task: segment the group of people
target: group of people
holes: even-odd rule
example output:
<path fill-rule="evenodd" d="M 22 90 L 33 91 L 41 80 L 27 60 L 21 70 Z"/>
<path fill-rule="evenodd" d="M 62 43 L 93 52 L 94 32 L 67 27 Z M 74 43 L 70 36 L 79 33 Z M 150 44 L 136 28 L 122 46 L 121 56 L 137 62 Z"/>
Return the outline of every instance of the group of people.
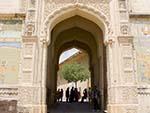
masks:
<path fill-rule="evenodd" d="M 83 95 L 81 98 L 81 94 L 79 90 L 77 89 L 79 88 L 76 88 L 72 87 L 70 91 L 70 89 L 69 86 L 65 92 L 66 102 L 79 102 L 80 97 L 81 99 L 81 103 L 82 103 L 86 100 L 88 99 L 90 103 L 92 103 L 94 110 L 96 110 L 100 109 L 99 106 L 100 106 L 99 103 L 100 105 L 99 99 L 100 101 L 100 92 L 97 88 L 95 85 L 93 88 L 89 88 L 88 90 L 86 89 L 83 90 Z M 57 92 L 57 100 L 58 102 L 62 102 L 63 100 L 63 89 L 58 89 Z"/>
<path fill-rule="evenodd" d="M 62 102 L 63 100 L 63 89 L 58 89 L 56 93 L 56 97 L 58 102 Z"/>
<path fill-rule="evenodd" d="M 80 97 L 81 99 L 81 94 L 79 90 L 76 88 L 72 87 L 70 91 L 69 90 L 69 86 L 66 91 L 66 102 L 79 102 Z M 83 101 L 86 100 L 88 96 L 87 89 L 84 89 L 83 94 L 81 101 L 81 102 L 85 102 Z"/>

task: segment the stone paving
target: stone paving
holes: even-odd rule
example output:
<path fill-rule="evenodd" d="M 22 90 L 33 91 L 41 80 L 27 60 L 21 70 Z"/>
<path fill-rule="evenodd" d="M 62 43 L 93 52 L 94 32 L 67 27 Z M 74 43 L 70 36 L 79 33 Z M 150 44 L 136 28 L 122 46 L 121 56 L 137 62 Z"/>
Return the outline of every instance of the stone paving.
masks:
<path fill-rule="evenodd" d="M 101 112 L 96 112 L 92 110 L 92 106 L 88 103 L 58 103 L 52 108 L 54 109 L 52 109 L 47 113 L 103 113 Z"/>

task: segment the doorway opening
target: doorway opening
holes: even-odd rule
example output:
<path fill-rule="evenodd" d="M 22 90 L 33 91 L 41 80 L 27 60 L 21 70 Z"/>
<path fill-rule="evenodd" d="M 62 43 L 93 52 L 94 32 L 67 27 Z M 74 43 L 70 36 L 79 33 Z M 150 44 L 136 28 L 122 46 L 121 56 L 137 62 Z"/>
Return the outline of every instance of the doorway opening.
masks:
<path fill-rule="evenodd" d="M 62 53 L 59 59 L 59 69 L 57 73 L 57 102 L 71 102 L 71 100 L 69 99 L 73 98 L 73 102 L 80 102 L 85 100 L 87 103 L 89 99 L 88 96 L 88 92 L 91 87 L 91 74 L 89 66 L 89 58 L 88 54 L 84 51 L 80 49 L 72 48 Z M 71 94 L 70 93 L 71 88 L 73 88 L 73 94 Z M 84 95 L 85 99 L 82 99 L 82 98 Z M 76 91 L 74 91 L 74 90 L 76 87 Z M 70 95 L 74 96 L 72 97 L 70 97 Z M 67 91 L 68 88 L 68 93 Z M 67 95 L 67 99 L 66 97 Z"/>
<path fill-rule="evenodd" d="M 100 91 L 99 106 L 103 111 L 106 107 L 107 99 L 107 79 L 106 75 L 107 71 L 106 60 L 106 49 L 103 42 L 103 33 L 101 29 L 98 25 L 91 21 L 85 18 L 78 15 L 76 15 L 69 18 L 65 19 L 57 24 L 56 25 L 52 30 L 50 34 L 51 34 L 51 43 L 48 48 L 47 71 L 47 103 L 48 109 L 51 109 L 57 102 L 57 98 L 56 94 L 58 87 L 58 80 L 59 60 L 60 55 L 65 51 L 71 48 L 77 48 L 80 50 L 86 51 L 86 54 L 88 54 L 88 61 L 91 78 L 91 87 L 97 86 L 98 90 Z"/>

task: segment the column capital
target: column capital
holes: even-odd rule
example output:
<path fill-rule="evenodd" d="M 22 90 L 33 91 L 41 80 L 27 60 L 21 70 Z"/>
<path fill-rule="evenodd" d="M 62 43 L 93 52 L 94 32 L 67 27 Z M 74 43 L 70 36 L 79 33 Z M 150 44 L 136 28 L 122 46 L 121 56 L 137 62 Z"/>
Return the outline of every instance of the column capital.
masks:
<path fill-rule="evenodd" d="M 114 38 L 110 38 L 106 40 L 105 40 L 104 44 L 106 45 L 104 46 L 110 46 L 108 45 L 112 46 L 115 42 Z"/>
<path fill-rule="evenodd" d="M 45 39 L 40 39 L 40 41 L 43 47 L 47 47 L 48 45 L 48 41 Z"/>

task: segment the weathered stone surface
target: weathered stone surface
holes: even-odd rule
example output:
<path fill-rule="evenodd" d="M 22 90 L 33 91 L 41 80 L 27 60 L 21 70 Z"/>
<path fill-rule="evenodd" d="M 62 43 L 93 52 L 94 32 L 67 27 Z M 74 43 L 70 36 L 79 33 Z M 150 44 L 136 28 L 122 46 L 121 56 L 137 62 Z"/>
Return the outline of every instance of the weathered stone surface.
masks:
<path fill-rule="evenodd" d="M 90 32 L 95 37 L 90 38 L 87 42 L 81 38 L 82 42 L 86 42 L 88 46 L 92 50 L 96 50 L 90 55 L 95 59 L 91 62 L 91 66 L 90 68 L 96 76 L 94 79 L 99 88 L 103 92 L 104 84 L 108 84 L 106 88 L 108 93 L 108 113 L 150 113 L 150 90 L 149 86 L 150 80 L 150 25 L 150 9 L 148 0 L 12 0 L 1 0 L 0 3 L 0 98 L 7 100 L 0 100 L 0 113 L 16 113 L 18 109 L 18 113 L 42 113 L 46 113 L 46 89 L 50 89 L 51 99 L 54 100 L 56 80 L 55 79 L 54 74 L 58 67 L 54 61 L 56 56 L 55 53 L 60 49 L 67 47 L 67 46 L 61 48 L 60 43 L 66 42 L 70 39 L 58 41 L 55 45 L 57 45 L 49 52 L 49 45 L 54 47 L 54 43 L 53 30 L 56 26 L 56 31 L 60 32 L 61 31 L 71 29 L 65 25 L 63 29 L 59 25 L 68 19 L 74 16 L 80 16 L 91 24 L 85 25 L 85 21 L 80 25 L 76 25 L 80 23 L 73 23 L 75 28 L 79 26 L 86 31 Z M 103 49 L 106 45 L 106 56 L 103 56 Z M 102 57 L 106 57 L 105 67 L 104 67 Z M 48 63 L 52 63 L 52 65 L 47 72 Z M 102 79 L 107 77 L 107 83 Z M 91 40 L 95 40 L 96 43 L 91 43 Z M 9 101 L 5 98 L 14 99 Z M 52 81 L 49 83 L 45 82 L 48 80 Z M 100 29 L 100 33 L 95 29 Z M 105 76 L 102 76 L 104 70 Z M 71 22 L 68 26 L 72 26 Z M 81 43 L 77 45 L 83 46 Z M 97 73 L 101 73 L 99 77 Z"/>
<path fill-rule="evenodd" d="M 17 113 L 17 101 L 15 100 L 0 100 L 0 113 Z"/>

